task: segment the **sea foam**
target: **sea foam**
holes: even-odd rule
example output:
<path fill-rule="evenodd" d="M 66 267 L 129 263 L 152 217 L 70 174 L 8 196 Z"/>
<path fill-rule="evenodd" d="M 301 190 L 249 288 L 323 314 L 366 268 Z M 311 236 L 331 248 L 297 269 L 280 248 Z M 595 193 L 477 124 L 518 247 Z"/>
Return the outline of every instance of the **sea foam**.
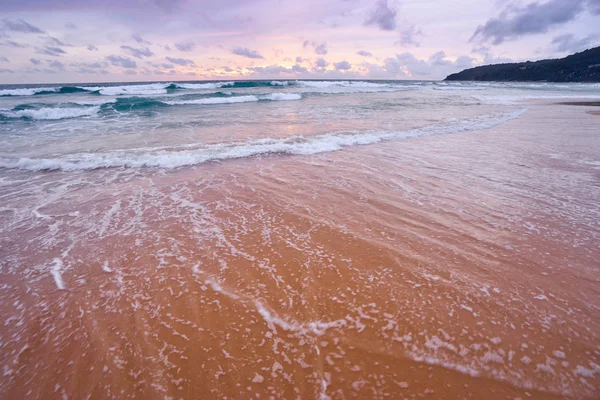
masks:
<path fill-rule="evenodd" d="M 490 128 L 520 117 L 525 113 L 527 109 L 521 109 L 507 113 L 487 115 L 458 121 L 444 125 L 435 125 L 412 130 L 387 132 L 377 131 L 358 133 L 336 133 L 306 137 L 272 138 L 240 142 L 220 143 L 207 145 L 199 144 L 194 148 L 178 149 L 150 149 L 119 151 L 103 153 L 84 153 L 68 155 L 60 158 L 42 159 L 21 158 L 17 159 L 0 158 L 0 167 L 33 171 L 48 170 L 74 171 L 116 167 L 138 168 L 143 167 L 174 168 L 199 164 L 214 160 L 223 160 L 270 154 L 308 155 L 334 151 L 351 146 L 372 144 L 387 140 L 456 133 Z"/>
<path fill-rule="evenodd" d="M 86 116 L 91 116 L 97 114 L 100 109 L 99 105 L 94 107 L 80 108 L 51 108 L 29 109 L 12 111 L 0 111 L 0 116 L 7 118 L 23 118 L 37 120 L 56 120 L 74 118 Z"/>

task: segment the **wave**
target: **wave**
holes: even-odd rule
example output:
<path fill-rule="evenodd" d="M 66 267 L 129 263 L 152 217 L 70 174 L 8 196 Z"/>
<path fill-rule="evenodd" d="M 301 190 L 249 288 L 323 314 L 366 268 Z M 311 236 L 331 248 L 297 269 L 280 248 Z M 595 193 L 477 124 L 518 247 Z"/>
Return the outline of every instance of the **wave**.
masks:
<path fill-rule="evenodd" d="M 299 94 L 293 93 L 272 93 L 267 95 L 252 95 L 228 97 L 214 97 L 191 100 L 164 101 L 165 104 L 172 105 L 205 105 L 228 104 L 236 103 L 257 102 L 262 100 L 279 101 L 284 101 L 299 100 L 303 97 Z"/>
<path fill-rule="evenodd" d="M 335 133 L 308 137 L 270 138 L 242 142 L 222 143 L 207 145 L 202 144 L 182 146 L 168 150 L 163 148 L 122 150 L 103 153 L 80 153 L 59 158 L 43 159 L 20 158 L 16 159 L 0 158 L 0 167 L 4 168 L 34 171 L 50 170 L 71 171 L 91 170 L 102 168 L 131 168 L 152 167 L 169 169 L 200 164 L 215 160 L 232 159 L 271 154 L 307 155 L 336 151 L 351 146 L 372 144 L 389 140 L 446 134 L 487 129 L 521 117 L 528 109 L 520 109 L 509 113 L 487 115 L 446 124 L 403 131 L 387 132 L 375 131 L 359 133 Z"/>
<path fill-rule="evenodd" d="M 0 109 L 0 119 L 59 120 L 96 115 L 100 110 L 105 111 L 113 110 L 120 113 L 124 112 L 181 105 L 211 105 L 267 101 L 289 101 L 302 99 L 301 94 L 291 93 L 275 93 L 260 95 L 232 96 L 233 93 L 213 92 L 214 97 L 207 97 L 199 99 L 166 101 L 160 99 L 144 97 L 124 97 L 106 100 L 61 103 L 67 107 L 44 107 L 38 108 L 40 104 L 33 103 L 19 105 L 11 109 Z M 72 107 L 73 105 L 89 107 Z"/>
<path fill-rule="evenodd" d="M 167 88 L 171 85 L 167 83 L 156 83 L 152 84 L 141 84 L 117 86 L 94 86 L 82 87 L 80 88 L 90 92 L 108 96 L 131 95 L 154 95 L 167 94 Z"/>
<path fill-rule="evenodd" d="M 301 87 L 312 88 L 323 88 L 340 87 L 363 88 L 380 88 L 389 87 L 392 85 L 389 83 L 379 83 L 364 81 L 295 81 L 294 84 Z"/>
<path fill-rule="evenodd" d="M 489 89 L 487 87 L 475 86 L 436 86 L 432 86 L 434 90 L 445 91 L 478 91 L 485 90 Z"/>
<path fill-rule="evenodd" d="M 226 81 L 195 83 L 161 83 L 95 86 L 73 86 L 45 87 L 10 89 L 0 90 L 0 96 L 21 96 L 82 93 L 85 92 L 109 96 L 134 95 L 157 95 L 166 94 L 170 91 L 179 90 L 200 90 L 226 88 L 280 87 L 291 86 L 295 86 L 305 88 L 329 88 L 333 87 L 354 88 L 380 88 L 398 86 L 397 84 L 391 83 L 379 83 L 363 81 L 300 81 Z"/>
<path fill-rule="evenodd" d="M 55 120 L 75 118 L 87 116 L 92 116 L 98 113 L 100 109 L 100 106 L 93 106 L 95 107 L 79 108 L 51 108 L 29 109 L 25 109 L 5 111 L 0 111 L 0 117 L 8 119 L 19 119 L 42 120 Z"/>
<path fill-rule="evenodd" d="M 0 90 L 0 96 L 31 96 L 37 93 L 46 92 L 50 92 L 55 93 L 61 88 L 51 87 L 41 87 L 39 88 L 28 88 L 10 89 L 6 89 Z"/>

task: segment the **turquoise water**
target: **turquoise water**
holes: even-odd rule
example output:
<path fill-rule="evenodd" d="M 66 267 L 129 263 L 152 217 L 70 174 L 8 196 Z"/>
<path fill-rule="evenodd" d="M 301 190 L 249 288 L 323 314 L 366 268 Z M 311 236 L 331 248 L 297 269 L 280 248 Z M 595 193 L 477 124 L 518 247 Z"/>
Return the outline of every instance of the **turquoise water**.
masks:
<path fill-rule="evenodd" d="M 198 164 L 217 159 L 236 158 L 274 153 L 311 154 L 391 139 L 451 132 L 503 121 L 518 114 L 521 100 L 536 99 L 600 97 L 600 86 L 596 84 L 504 83 L 460 83 L 405 81 L 221 81 L 217 82 L 184 82 L 9 86 L 0 86 L 0 168 L 32 170 L 81 170 L 108 167 L 157 167 L 170 168 Z"/>

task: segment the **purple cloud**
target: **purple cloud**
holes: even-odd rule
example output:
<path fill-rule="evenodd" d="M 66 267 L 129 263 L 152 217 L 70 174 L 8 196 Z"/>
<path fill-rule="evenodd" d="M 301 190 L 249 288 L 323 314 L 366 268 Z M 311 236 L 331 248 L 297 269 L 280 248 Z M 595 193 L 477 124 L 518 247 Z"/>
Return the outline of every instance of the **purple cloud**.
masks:
<path fill-rule="evenodd" d="M 418 37 L 423 35 L 422 31 L 414 25 L 410 25 L 400 31 L 400 35 L 399 39 L 397 43 L 403 46 L 414 46 L 419 47 L 420 43 Z"/>
<path fill-rule="evenodd" d="M 0 45 L 8 47 L 19 48 L 27 48 L 28 46 L 20 44 L 20 43 L 11 40 L 7 40 L 5 41 L 0 43 Z"/>
<path fill-rule="evenodd" d="M 4 28 L 9 31 L 24 33 L 44 33 L 44 31 L 37 27 L 21 19 L 13 21 L 7 19 L 3 19 Z"/>
<path fill-rule="evenodd" d="M 189 52 L 193 51 L 196 47 L 196 45 L 194 42 L 190 41 L 185 41 L 187 42 L 179 42 L 175 43 L 175 48 L 176 48 L 180 51 L 185 52 Z"/>
<path fill-rule="evenodd" d="M 249 58 L 256 59 L 262 59 L 264 58 L 260 53 L 255 50 L 249 50 L 248 48 L 236 47 L 231 51 L 232 53 L 233 54 Z"/>
<path fill-rule="evenodd" d="M 584 0 L 551 0 L 544 3 L 535 2 L 524 7 L 517 7 L 510 5 L 502 11 L 499 17 L 488 20 L 485 24 L 478 27 L 472 36 L 471 41 L 477 40 L 481 42 L 490 42 L 495 45 L 500 44 L 508 40 L 514 40 L 525 35 L 544 33 L 548 32 L 552 28 L 563 24 L 572 20 L 584 10 Z M 593 7 L 596 0 L 589 0 L 589 4 Z"/>
<path fill-rule="evenodd" d="M 87 49 L 90 51 L 96 51 L 100 50 L 95 46 L 93 45 L 89 45 L 88 47 L 87 45 Z"/>
<path fill-rule="evenodd" d="M 327 44 L 328 43 L 323 43 L 315 47 L 315 53 L 321 55 L 325 55 L 328 53 Z"/>
<path fill-rule="evenodd" d="M 151 45 L 152 43 L 143 39 L 143 37 L 139 34 L 135 33 L 137 34 L 133 34 L 132 37 L 134 40 L 135 41 L 140 44 Z"/>
<path fill-rule="evenodd" d="M 50 46 L 46 46 L 46 47 L 42 49 L 38 49 L 37 53 L 52 56 L 60 56 L 67 53 L 66 52 L 66 51 L 58 47 Z"/>
<path fill-rule="evenodd" d="M 51 68 L 59 70 L 65 70 L 65 65 L 58 61 L 51 61 L 53 62 L 49 62 L 48 64 Z"/>
<path fill-rule="evenodd" d="M 352 67 L 352 65 L 347 61 L 342 61 L 333 64 L 336 70 L 350 70 Z"/>
<path fill-rule="evenodd" d="M 379 0 L 375 7 L 367 18 L 364 23 L 367 26 L 374 25 L 378 26 L 381 30 L 391 31 L 395 29 L 397 25 L 396 20 L 397 10 L 390 8 L 388 4 L 387 0 Z"/>
<path fill-rule="evenodd" d="M 372 57 L 373 55 L 372 53 L 364 50 L 361 50 L 357 52 L 357 54 L 362 56 L 365 57 Z"/>
<path fill-rule="evenodd" d="M 316 66 L 322 68 L 326 67 L 330 64 L 327 61 L 322 58 L 318 58 L 316 62 Z"/>
<path fill-rule="evenodd" d="M 135 61 L 129 58 L 120 56 L 112 55 L 106 57 L 107 60 L 114 66 L 121 67 L 129 69 L 138 67 Z"/>
<path fill-rule="evenodd" d="M 41 64 L 41 60 L 34 58 L 30 58 L 30 60 L 29 60 L 32 64 L 36 65 L 40 65 Z"/>
<path fill-rule="evenodd" d="M 147 48 L 141 48 L 139 49 L 128 46 L 122 45 L 121 48 L 122 49 L 126 51 L 131 55 L 136 58 L 142 59 L 142 58 L 146 57 L 150 57 L 154 55 L 154 54 L 151 50 L 146 47 Z"/>
<path fill-rule="evenodd" d="M 572 34 L 564 34 L 554 38 L 551 43 L 553 46 L 555 51 L 560 52 L 567 52 L 572 53 L 581 51 L 586 49 L 592 47 L 593 41 L 597 39 L 597 36 L 592 35 L 578 39 Z"/>
<path fill-rule="evenodd" d="M 181 58 L 169 57 L 165 57 L 165 59 L 173 64 L 181 66 L 185 66 L 189 65 L 192 66 L 195 64 L 193 60 Z"/>
<path fill-rule="evenodd" d="M 320 43 L 322 44 L 318 44 L 314 41 L 305 40 L 303 43 L 303 47 L 305 48 L 309 47 L 313 47 L 315 53 L 320 55 L 324 55 L 328 53 L 327 44 L 326 42 Z"/>

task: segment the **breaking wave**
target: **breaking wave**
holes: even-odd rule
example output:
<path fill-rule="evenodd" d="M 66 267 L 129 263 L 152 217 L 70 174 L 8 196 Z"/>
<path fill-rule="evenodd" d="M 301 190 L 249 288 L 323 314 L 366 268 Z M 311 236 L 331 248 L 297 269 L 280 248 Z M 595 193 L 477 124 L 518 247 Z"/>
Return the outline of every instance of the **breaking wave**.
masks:
<path fill-rule="evenodd" d="M 100 106 L 92 106 L 94 107 L 80 108 L 50 108 L 30 109 L 8 110 L 4 110 L 0 111 L 0 117 L 7 119 L 18 119 L 41 120 L 55 120 L 75 118 L 87 116 L 92 116 L 98 113 L 100 109 Z"/>
<path fill-rule="evenodd" d="M 189 100 L 163 101 L 165 104 L 172 105 L 206 105 L 227 104 L 238 103 L 255 102 L 263 100 L 278 101 L 300 100 L 303 97 L 299 94 L 293 93 L 272 93 L 267 95 L 252 95 L 228 97 L 212 97 L 199 99 Z"/>
<path fill-rule="evenodd" d="M 520 109 L 509 113 L 496 114 L 466 119 L 447 124 L 402 131 L 389 132 L 375 131 L 359 133 L 335 133 L 308 137 L 270 138 L 239 142 L 222 143 L 206 145 L 202 144 L 181 146 L 167 150 L 163 148 L 122 150 L 103 153 L 80 153 L 57 158 L 42 159 L 22 158 L 16 159 L 0 158 L 0 167 L 33 171 L 50 170 L 73 171 L 107 168 L 137 168 L 146 167 L 171 168 L 201 164 L 209 161 L 242 158 L 259 155 L 276 154 L 307 155 L 335 151 L 351 146 L 372 144 L 387 140 L 456 133 L 490 128 L 520 117 L 525 113 L 527 109 Z"/>

